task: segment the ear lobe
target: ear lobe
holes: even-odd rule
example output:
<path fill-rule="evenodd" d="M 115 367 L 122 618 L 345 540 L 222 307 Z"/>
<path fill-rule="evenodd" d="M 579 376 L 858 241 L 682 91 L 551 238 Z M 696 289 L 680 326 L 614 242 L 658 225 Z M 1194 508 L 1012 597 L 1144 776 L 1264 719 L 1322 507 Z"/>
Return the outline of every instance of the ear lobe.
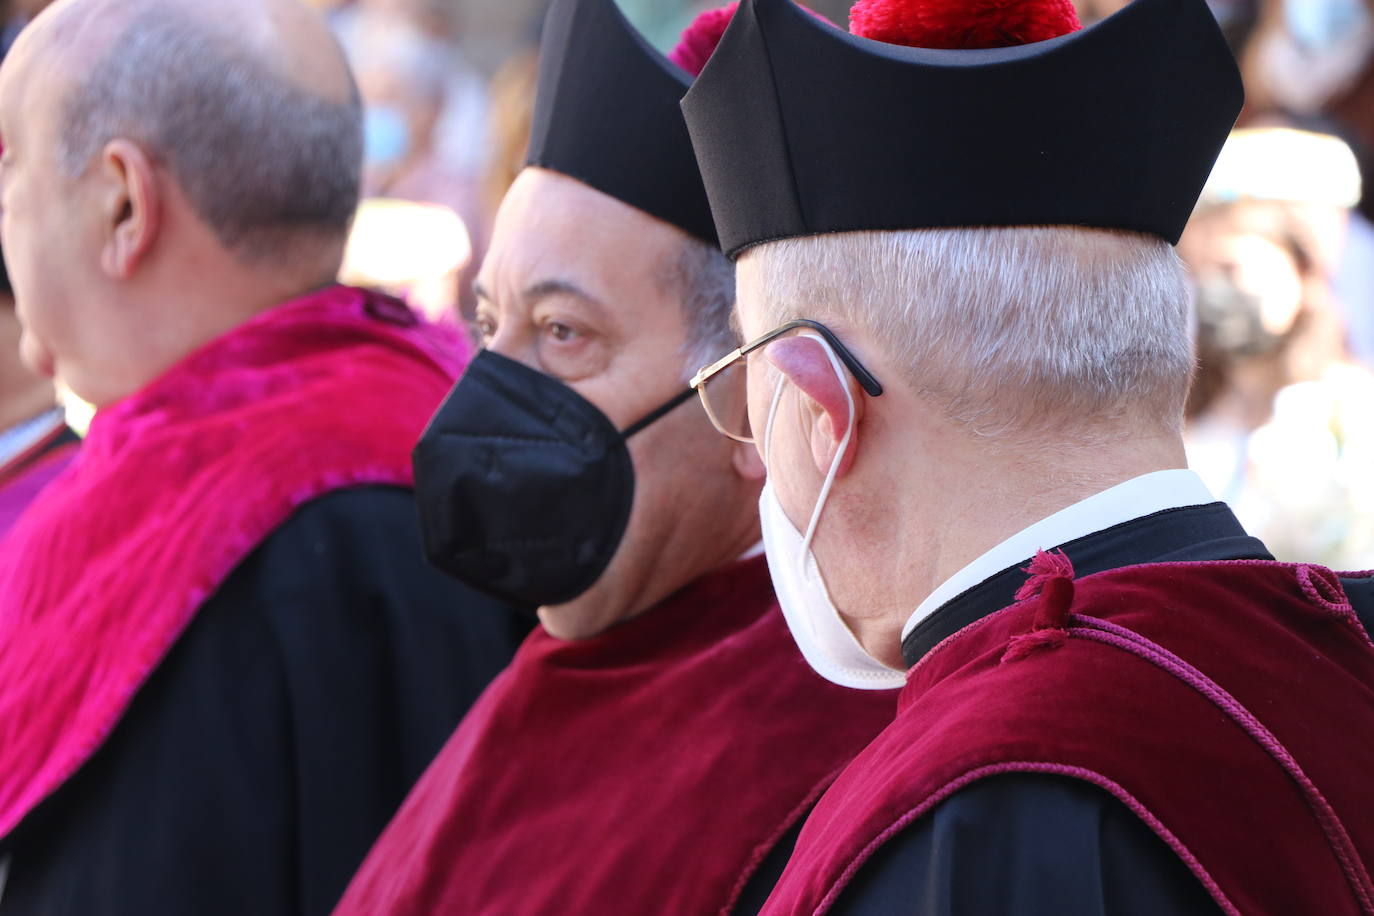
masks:
<path fill-rule="evenodd" d="M 765 349 L 766 357 L 798 390 L 802 397 L 801 409 L 810 415 L 807 420 L 813 458 L 820 473 L 827 474 L 850 427 L 852 410 L 853 433 L 837 470 L 837 476 L 847 473 L 857 452 L 860 422 L 865 403 L 857 383 L 843 370 L 837 374 L 826 346 L 815 338 L 800 336 L 777 341 Z"/>
<path fill-rule="evenodd" d="M 115 139 L 102 150 L 100 164 L 102 219 L 105 235 L 101 259 L 102 269 L 113 279 L 128 280 L 141 264 L 156 239 L 160 226 L 162 202 L 153 163 L 142 149 L 128 140 Z"/>
<path fill-rule="evenodd" d="M 734 442 L 732 453 L 732 464 L 737 474 L 746 481 L 762 481 L 766 476 L 766 468 L 758 448 L 755 444 Z"/>

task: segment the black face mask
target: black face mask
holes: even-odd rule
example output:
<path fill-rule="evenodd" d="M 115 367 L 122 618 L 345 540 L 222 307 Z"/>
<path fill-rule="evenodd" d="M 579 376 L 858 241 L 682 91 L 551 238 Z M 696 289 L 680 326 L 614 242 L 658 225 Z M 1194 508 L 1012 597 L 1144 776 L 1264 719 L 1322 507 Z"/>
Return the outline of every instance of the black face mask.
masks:
<path fill-rule="evenodd" d="M 626 529 L 634 497 L 634 472 L 626 440 L 694 395 L 688 388 L 622 432 L 601 411 L 562 382 L 492 351 L 481 351 L 435 415 L 412 453 L 425 554 L 431 563 L 471 587 L 528 609 L 571 601 L 593 585 L 611 562 Z"/>

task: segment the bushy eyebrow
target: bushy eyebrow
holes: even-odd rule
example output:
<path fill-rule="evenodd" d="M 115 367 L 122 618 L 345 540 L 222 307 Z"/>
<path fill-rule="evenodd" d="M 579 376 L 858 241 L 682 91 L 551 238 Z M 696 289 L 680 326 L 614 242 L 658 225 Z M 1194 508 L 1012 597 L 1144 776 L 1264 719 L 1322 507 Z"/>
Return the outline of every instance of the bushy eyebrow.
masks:
<path fill-rule="evenodd" d="M 550 278 L 533 284 L 525 289 L 520 297 L 523 305 L 531 309 L 541 301 L 554 296 L 569 296 L 577 299 L 589 306 L 604 317 L 609 313 L 602 301 L 573 282 L 562 278 Z M 492 302 L 494 297 L 476 279 L 473 283 L 473 294 L 480 300 Z"/>
<path fill-rule="evenodd" d="M 591 303 L 600 307 L 600 302 L 597 298 L 570 281 L 556 278 L 541 281 L 530 286 L 522 293 L 522 299 L 531 306 L 544 299 L 557 295 L 568 295 Z"/>

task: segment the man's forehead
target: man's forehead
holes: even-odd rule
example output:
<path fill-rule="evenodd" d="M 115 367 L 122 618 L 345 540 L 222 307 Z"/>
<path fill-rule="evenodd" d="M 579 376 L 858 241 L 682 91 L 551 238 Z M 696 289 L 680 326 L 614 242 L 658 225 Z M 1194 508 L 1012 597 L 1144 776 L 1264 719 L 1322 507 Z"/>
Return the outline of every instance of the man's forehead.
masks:
<path fill-rule="evenodd" d="M 71 76 L 48 57 L 26 54 L 17 43 L 0 66 L 0 126 L 4 133 L 3 140 L 7 145 L 11 143 L 14 136 L 22 132 L 31 132 L 32 125 L 42 120 L 52 120 L 73 83 Z"/>
<path fill-rule="evenodd" d="M 546 292 L 565 292 L 560 283 L 598 300 L 613 299 L 614 291 L 654 284 L 662 272 L 664 259 L 678 239 L 677 230 L 569 177 L 543 169 L 529 167 L 521 173 L 502 204 L 492 245 L 479 273 L 478 286 L 488 294 L 512 292 L 511 285 L 524 289 L 553 283 Z"/>

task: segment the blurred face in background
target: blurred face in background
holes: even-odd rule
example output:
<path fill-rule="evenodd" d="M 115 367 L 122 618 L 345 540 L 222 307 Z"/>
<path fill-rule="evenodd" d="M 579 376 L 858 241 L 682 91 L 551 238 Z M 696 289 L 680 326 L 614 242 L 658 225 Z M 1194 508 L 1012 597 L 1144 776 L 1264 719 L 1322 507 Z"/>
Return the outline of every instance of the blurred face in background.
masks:
<path fill-rule="evenodd" d="M 1292 328 L 1305 301 L 1306 271 L 1296 258 L 1294 248 L 1262 227 L 1262 214 L 1251 215 L 1246 211 L 1258 208 L 1274 210 L 1278 205 L 1241 203 L 1202 212 L 1189 226 L 1178 248 L 1199 287 L 1200 319 L 1220 326 L 1241 351 L 1263 350 L 1263 340 L 1277 341 Z"/>

